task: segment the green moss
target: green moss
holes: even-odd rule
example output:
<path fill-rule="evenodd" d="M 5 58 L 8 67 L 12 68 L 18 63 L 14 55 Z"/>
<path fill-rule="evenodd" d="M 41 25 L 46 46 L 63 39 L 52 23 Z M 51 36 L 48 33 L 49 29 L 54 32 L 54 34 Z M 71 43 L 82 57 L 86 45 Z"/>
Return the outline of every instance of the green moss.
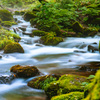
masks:
<path fill-rule="evenodd" d="M 16 75 L 16 77 L 26 78 L 35 76 L 40 74 L 39 70 L 34 66 L 27 66 L 15 65 L 16 66 L 12 66 L 10 70 L 12 72 Z"/>
<path fill-rule="evenodd" d="M 59 75 L 45 75 L 47 76 L 42 76 L 34 79 L 29 82 L 28 81 L 28 86 L 32 87 L 33 88 L 39 89 L 43 89 L 49 84 L 54 81 L 56 81 L 59 77 Z"/>
<path fill-rule="evenodd" d="M 13 15 L 7 10 L 2 10 L 1 8 L 0 13 L 0 18 L 4 21 L 8 21 L 13 20 Z"/>
<path fill-rule="evenodd" d="M 64 75 L 60 77 L 59 80 L 51 83 L 46 87 L 45 86 L 45 90 L 44 88 L 45 92 L 50 99 L 52 96 L 60 95 L 61 94 L 65 94 L 70 92 L 79 91 L 81 92 L 84 91 L 84 88 L 81 83 L 85 81 L 89 81 L 86 79 L 86 77 L 74 75 Z"/>
<path fill-rule="evenodd" d="M 34 36 L 43 36 L 47 34 L 45 31 L 38 30 L 34 30 L 32 34 L 34 35 L 32 36 L 36 35 Z"/>
<path fill-rule="evenodd" d="M 51 33 L 47 33 L 47 35 L 41 37 L 41 39 L 43 43 L 43 44 L 48 45 L 56 45 L 61 42 L 63 42 L 63 38 L 61 37 L 56 37 L 55 38 L 56 34 L 52 32 Z"/>
<path fill-rule="evenodd" d="M 72 93 L 64 94 L 57 96 L 54 97 L 50 100 L 82 100 L 83 97 L 84 99 L 84 93 L 82 92 L 70 92 Z"/>
<path fill-rule="evenodd" d="M 15 52 L 24 53 L 24 50 L 19 43 L 9 43 L 9 44 L 5 46 L 4 51 L 4 53 L 14 53 Z"/>
<path fill-rule="evenodd" d="M 32 12 L 27 12 L 24 14 L 24 18 L 27 22 L 28 21 L 33 18 L 36 18 L 36 15 Z"/>
<path fill-rule="evenodd" d="M 20 41 L 21 37 L 20 39 L 19 35 L 16 34 L 11 31 L 6 30 L 1 27 L 0 32 L 0 50 L 4 49 L 4 47 L 8 44 L 13 42 L 17 42 Z"/>
<path fill-rule="evenodd" d="M 74 31 L 78 33 L 79 32 L 83 33 L 81 32 L 83 32 L 83 28 L 81 24 L 77 21 L 73 23 L 72 27 Z"/>
<path fill-rule="evenodd" d="M 85 90 L 84 95 L 86 98 L 82 100 L 100 100 L 100 70 L 98 70 L 93 81 L 85 87 Z"/>
<path fill-rule="evenodd" d="M 7 45 L 13 42 L 13 41 L 6 38 L 0 41 L 0 50 L 4 49 L 6 45 Z"/>

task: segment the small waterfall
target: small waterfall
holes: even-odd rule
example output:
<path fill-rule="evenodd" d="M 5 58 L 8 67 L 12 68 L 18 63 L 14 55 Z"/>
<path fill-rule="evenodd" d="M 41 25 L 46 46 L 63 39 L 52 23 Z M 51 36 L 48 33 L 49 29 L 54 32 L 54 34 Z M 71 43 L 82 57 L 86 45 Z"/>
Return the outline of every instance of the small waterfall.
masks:
<path fill-rule="evenodd" d="M 76 69 L 77 71 L 79 67 L 79 65 L 82 65 L 86 63 L 95 62 L 100 62 L 100 56 L 99 51 L 93 52 L 93 53 L 88 51 L 88 45 L 93 45 L 91 44 L 96 43 L 97 48 L 99 43 L 100 38 L 99 36 L 83 38 L 69 37 L 65 38 L 64 41 L 55 46 L 46 46 L 42 44 L 39 43 L 40 37 L 36 36 L 32 37 L 30 37 L 30 34 L 32 34 L 32 31 L 37 29 L 33 27 L 31 27 L 30 23 L 25 21 L 22 16 L 15 16 L 13 17 L 17 19 L 17 25 L 13 25 L 11 28 L 11 30 L 12 30 L 22 38 L 20 42 L 19 42 L 22 46 L 24 48 L 25 52 L 24 54 L 19 53 L 3 54 L 2 60 L 1 58 L 0 61 L 0 75 L 10 75 L 10 73 L 9 69 L 14 65 L 20 64 L 21 65 L 33 65 L 37 66 L 40 71 L 45 74 L 50 74 L 55 73 L 62 74 L 71 73 L 75 73 Z M 0 100 L 19 100 L 26 97 L 36 96 L 45 97 L 44 92 L 39 90 L 29 88 L 28 86 L 27 88 L 27 81 L 23 79 L 16 79 L 18 80 L 14 80 L 11 84 L 0 84 Z M 17 98 L 15 99 L 11 99 L 11 97 Z M 85 72 L 83 72 L 83 75 L 85 75 Z M 32 100 L 37 100 L 36 98 Z"/>

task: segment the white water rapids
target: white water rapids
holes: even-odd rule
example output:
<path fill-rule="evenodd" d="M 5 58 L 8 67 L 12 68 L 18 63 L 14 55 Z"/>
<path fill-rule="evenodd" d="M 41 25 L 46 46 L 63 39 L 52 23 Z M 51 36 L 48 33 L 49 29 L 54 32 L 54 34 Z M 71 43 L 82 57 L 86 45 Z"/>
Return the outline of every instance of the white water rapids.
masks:
<path fill-rule="evenodd" d="M 22 30 L 17 27 L 26 27 L 26 31 L 25 33 L 29 34 L 34 30 L 36 30 L 36 28 L 32 27 L 31 26 L 29 22 L 24 21 L 22 17 L 20 16 L 14 16 L 15 19 L 16 17 L 19 22 L 18 25 L 13 25 L 11 28 L 12 31 L 14 27 L 16 29 L 17 29 L 16 33 L 20 35 L 22 39 L 21 39 L 20 43 L 24 49 L 25 51 L 25 53 L 23 54 L 19 53 L 3 54 L 3 51 L 0 52 L 2 56 L 2 59 L 0 59 L 0 75 L 10 75 L 10 68 L 14 65 L 20 64 L 21 65 L 35 65 L 41 72 L 45 74 L 53 73 L 58 73 L 63 69 L 65 69 L 65 71 L 68 69 L 77 69 L 77 65 L 82 64 L 89 62 L 98 61 L 100 62 L 100 55 L 98 51 L 93 53 L 87 51 L 87 46 L 95 42 L 96 42 L 98 46 L 99 44 L 100 37 L 99 36 L 83 38 L 70 37 L 64 39 L 64 42 L 57 44 L 59 45 L 53 46 L 46 46 L 37 42 L 41 38 L 37 36 L 31 37 L 28 35 L 23 35 Z M 24 100 L 21 98 L 35 96 L 40 96 L 45 97 L 44 92 L 40 90 L 32 89 L 28 87 L 27 86 L 27 80 L 21 79 L 17 79 L 13 81 L 12 84 L 0 84 L 0 100 Z M 75 50 L 82 51 L 86 52 L 84 53 L 78 52 L 74 52 Z M 38 43 L 41 46 L 37 46 Z M 23 99 L 26 100 L 30 100 L 28 99 Z M 34 99 L 32 100 L 36 100 L 38 99 Z M 40 98 L 39 100 L 41 100 Z"/>

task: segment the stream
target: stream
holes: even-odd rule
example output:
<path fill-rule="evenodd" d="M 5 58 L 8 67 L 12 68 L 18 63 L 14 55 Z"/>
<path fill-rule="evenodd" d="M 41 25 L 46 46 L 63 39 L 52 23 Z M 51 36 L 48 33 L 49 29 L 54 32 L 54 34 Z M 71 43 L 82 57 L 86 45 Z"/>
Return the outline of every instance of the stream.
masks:
<path fill-rule="evenodd" d="M 91 62 L 100 62 L 100 56 L 99 51 L 95 51 L 94 53 L 88 51 L 88 45 L 93 44 L 97 46 L 99 45 L 100 36 L 88 37 L 84 38 L 70 37 L 64 38 L 64 42 L 62 42 L 55 46 L 46 46 L 42 44 L 39 43 L 39 41 L 40 37 L 36 36 L 32 37 L 29 37 L 33 30 L 37 30 L 36 28 L 32 27 L 31 28 L 30 22 L 26 22 L 23 18 L 22 16 L 14 16 L 14 18 L 17 18 L 18 25 L 13 25 L 11 28 L 11 30 L 15 29 L 17 35 L 18 33 L 22 39 L 21 39 L 20 43 L 23 48 L 24 48 L 25 52 L 24 54 L 19 53 L 15 53 L 3 54 L 3 51 L 0 51 L 1 56 L 2 54 L 2 59 L 0 59 L 0 75 L 6 75 L 4 76 L 10 75 L 10 68 L 14 65 L 18 65 L 16 64 L 23 65 L 35 65 L 40 71 L 41 72 L 46 75 L 47 74 L 74 74 L 88 76 L 91 72 L 91 70 L 84 71 L 80 71 L 79 68 L 80 68 L 79 65 L 80 65 Z M 33 78 L 28 78 L 30 79 L 17 79 L 13 80 L 11 84 L 0 84 L 0 100 L 45 100 L 46 96 L 44 92 L 45 91 L 34 89 L 33 89 L 27 86 L 27 82 Z M 26 31 L 23 32 L 20 28 L 26 28 Z"/>

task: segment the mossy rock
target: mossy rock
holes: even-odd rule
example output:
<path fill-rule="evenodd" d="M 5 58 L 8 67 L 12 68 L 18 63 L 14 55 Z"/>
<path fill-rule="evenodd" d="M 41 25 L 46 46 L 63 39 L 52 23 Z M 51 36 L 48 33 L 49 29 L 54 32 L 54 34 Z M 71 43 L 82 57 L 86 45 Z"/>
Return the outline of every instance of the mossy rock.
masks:
<path fill-rule="evenodd" d="M 21 37 L 19 35 L 15 34 L 13 34 L 13 37 L 15 42 L 19 42 L 21 39 Z"/>
<path fill-rule="evenodd" d="M 54 97 L 50 100 L 82 100 L 84 97 L 84 92 L 70 92 L 72 93 L 64 94 L 57 96 Z"/>
<path fill-rule="evenodd" d="M 86 98 L 82 100 L 100 100 L 100 70 L 98 70 L 93 81 L 85 87 L 85 90 L 84 95 Z"/>
<path fill-rule="evenodd" d="M 16 77 L 23 78 L 27 78 L 36 76 L 40 74 L 39 70 L 34 66 L 27 66 L 15 65 L 16 66 L 12 66 L 10 70 L 10 71 L 16 75 Z"/>
<path fill-rule="evenodd" d="M 38 30 L 34 30 L 32 33 L 33 37 L 34 35 L 37 36 L 43 36 L 47 34 L 45 31 Z"/>
<path fill-rule="evenodd" d="M 34 79 L 29 82 L 28 81 L 28 86 L 29 86 L 33 88 L 39 89 L 43 89 L 49 84 L 54 81 L 58 80 L 60 76 L 61 75 L 45 75 L 47 76 L 42 76 Z"/>
<path fill-rule="evenodd" d="M 73 30 L 74 31 L 78 33 L 79 32 L 83 33 L 83 28 L 81 24 L 77 21 L 75 22 L 74 22 L 72 26 Z"/>
<path fill-rule="evenodd" d="M 24 15 L 25 13 L 25 11 L 15 11 L 14 14 L 17 15 Z"/>
<path fill-rule="evenodd" d="M 9 27 L 13 26 L 12 25 L 12 22 L 8 21 L 3 21 L 2 24 L 2 26 Z"/>
<path fill-rule="evenodd" d="M 9 43 L 9 44 L 5 46 L 4 51 L 4 53 L 14 53 L 15 52 L 24 53 L 24 49 L 22 47 L 19 43 Z"/>
<path fill-rule="evenodd" d="M 60 27 L 55 23 L 51 23 L 47 25 L 41 24 L 43 25 L 38 25 L 38 27 L 37 25 L 38 29 L 48 32 L 55 32 L 57 36 L 61 36 L 61 34 Z"/>
<path fill-rule="evenodd" d="M 2 10 L 1 8 L 0 13 L 0 18 L 4 21 L 8 21 L 13 20 L 13 15 L 11 14 L 12 13 L 7 10 L 2 9 L 4 10 Z"/>
<path fill-rule="evenodd" d="M 28 21 L 33 18 L 36 18 L 36 15 L 32 12 L 27 12 L 24 14 L 24 18 L 27 22 Z"/>
<path fill-rule="evenodd" d="M 45 92 L 48 97 L 49 98 L 50 98 L 57 95 L 64 94 L 71 92 L 77 91 L 82 92 L 84 91 L 84 87 L 82 86 L 82 82 L 85 82 L 89 80 L 85 79 L 87 78 L 83 76 L 71 75 L 64 75 L 60 77 L 59 80 L 51 83 L 47 86 L 44 88 Z"/>
<path fill-rule="evenodd" d="M 63 42 L 63 38 L 61 37 L 57 37 L 56 38 L 55 33 L 51 32 L 52 33 L 47 33 L 47 35 L 41 37 L 41 40 L 44 45 L 56 45 L 60 43 L 61 42 Z"/>

